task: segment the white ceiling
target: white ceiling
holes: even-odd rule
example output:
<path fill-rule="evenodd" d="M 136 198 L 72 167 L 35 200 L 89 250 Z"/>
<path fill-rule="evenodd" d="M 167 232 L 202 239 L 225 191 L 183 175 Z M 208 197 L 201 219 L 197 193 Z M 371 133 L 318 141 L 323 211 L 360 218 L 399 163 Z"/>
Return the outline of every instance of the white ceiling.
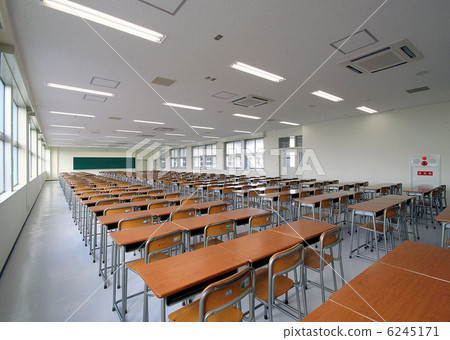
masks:
<path fill-rule="evenodd" d="M 144 0 L 75 0 L 73 1 L 168 35 L 161 45 L 42 6 L 39 0 L 6 0 L 8 16 L 16 44 L 16 51 L 42 131 L 48 144 L 79 146 L 100 144 L 99 140 L 115 140 L 103 136 L 125 136 L 117 142 L 135 143 L 143 137 L 114 131 L 118 129 L 138 130 L 169 143 L 186 144 L 180 140 L 212 141 L 201 136 L 207 135 L 226 137 L 236 135 L 232 130 L 255 130 L 274 113 L 275 122 L 266 122 L 259 131 L 287 128 L 278 121 L 286 121 L 307 124 L 362 114 L 354 108 L 363 104 L 380 112 L 441 102 L 449 100 L 450 27 L 449 22 L 450 0 L 341 0 L 331 1 L 257 0 L 185 0 Z M 425 56 L 421 60 L 374 74 L 358 75 L 344 68 L 338 62 L 406 38 Z M 367 29 L 379 42 L 345 55 L 329 45 L 362 29 Z M 241 108 L 221 99 L 211 96 L 221 91 L 233 93 L 238 96 L 250 94 L 270 98 L 272 102 L 256 108 Z M 103 103 L 83 100 L 85 94 L 46 87 L 47 81 L 102 91 L 111 91 L 116 95 Z M 235 61 L 240 61 L 285 77 L 286 81 L 275 83 L 232 69 L 228 66 Z M 89 84 L 94 76 L 120 82 L 116 89 L 110 89 Z M 344 98 L 344 102 L 334 103 L 310 94 L 314 90 L 322 90 Z M 161 104 L 165 101 L 203 107 L 205 111 L 175 110 Z M 79 118 L 49 114 L 50 110 L 94 114 L 96 118 Z M 177 80 L 171 87 L 149 84 L 156 76 Z M 167 136 L 152 129 L 163 126 L 172 128 L 186 137 Z M 54 133 L 76 133 L 75 141 L 58 140 Z M 233 112 L 262 116 L 263 120 L 251 120 L 234 117 Z M 86 126 L 84 130 L 53 128 L 50 124 Z M 429 91 L 409 95 L 405 90 L 423 86 L 431 87 Z M 136 124 L 133 119 L 160 121 L 167 125 Z M 189 125 L 211 126 L 216 130 L 193 130 Z M 219 34 L 224 36 L 219 42 L 213 38 Z M 215 81 L 205 80 L 207 76 L 215 77 Z M 122 120 L 110 120 L 111 115 Z"/>

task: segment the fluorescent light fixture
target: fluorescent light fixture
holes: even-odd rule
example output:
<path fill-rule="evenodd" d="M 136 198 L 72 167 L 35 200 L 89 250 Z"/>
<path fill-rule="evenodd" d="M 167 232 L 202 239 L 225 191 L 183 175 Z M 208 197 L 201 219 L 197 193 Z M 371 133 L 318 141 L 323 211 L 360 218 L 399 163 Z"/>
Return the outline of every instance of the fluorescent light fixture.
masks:
<path fill-rule="evenodd" d="M 106 138 L 112 138 L 121 139 L 125 139 L 128 137 L 120 136 L 103 136 Z"/>
<path fill-rule="evenodd" d="M 66 128 L 81 129 L 85 129 L 85 127 L 74 126 L 58 125 L 49 125 L 52 127 Z"/>
<path fill-rule="evenodd" d="M 140 120 L 133 120 L 133 122 L 141 123 L 152 124 L 161 125 L 165 125 L 165 123 L 163 122 L 148 121 Z"/>
<path fill-rule="evenodd" d="M 198 111 L 204 110 L 204 108 L 191 106 L 180 104 L 173 103 L 169 103 L 165 102 L 167 103 L 162 103 L 167 106 L 174 107 L 182 108 L 194 110 L 200 110 Z"/>
<path fill-rule="evenodd" d="M 332 101 L 337 102 L 343 101 L 343 99 L 339 97 L 332 95 L 323 91 L 319 90 L 320 91 L 316 91 L 312 92 L 312 94 L 318 96 Z"/>
<path fill-rule="evenodd" d="M 278 122 L 281 124 L 296 126 L 298 126 L 301 124 L 291 122 L 283 121 Z"/>
<path fill-rule="evenodd" d="M 251 133 L 251 131 L 239 130 L 233 130 L 233 132 L 237 133 L 241 133 L 246 134 Z"/>
<path fill-rule="evenodd" d="M 89 8 L 67 0 L 41 0 L 44 5 L 50 8 L 88 20 L 136 36 L 153 42 L 160 43 L 167 37 L 162 34 L 137 25 L 99 11 Z"/>
<path fill-rule="evenodd" d="M 181 140 L 181 142 L 185 142 L 190 143 L 196 142 L 197 141 L 189 140 Z"/>
<path fill-rule="evenodd" d="M 170 133 L 165 133 L 165 135 L 172 136 L 187 136 L 184 134 Z"/>
<path fill-rule="evenodd" d="M 272 81 L 275 82 L 280 82 L 286 80 L 286 78 L 273 74 L 246 64 L 237 61 L 230 65 L 230 67 L 250 74 Z"/>
<path fill-rule="evenodd" d="M 216 128 L 211 127 L 197 126 L 191 126 L 192 128 L 199 129 L 213 130 Z"/>
<path fill-rule="evenodd" d="M 358 109 L 358 110 L 366 112 L 371 114 L 379 112 L 375 110 L 364 106 L 360 106 L 360 107 L 355 108 Z"/>
<path fill-rule="evenodd" d="M 144 133 L 142 131 L 128 130 L 114 130 L 117 132 L 133 133 L 137 133 L 140 134 Z"/>
<path fill-rule="evenodd" d="M 79 136 L 79 134 L 65 133 L 52 133 L 53 135 L 57 135 L 72 136 Z"/>
<path fill-rule="evenodd" d="M 113 97 L 115 95 L 112 93 L 106 92 L 93 90 L 82 88 L 65 85 L 53 83 L 47 83 L 46 85 L 50 87 L 67 90 L 85 93 L 109 97 Z"/>
<path fill-rule="evenodd" d="M 237 117 L 251 119 L 258 120 L 262 118 L 260 117 L 250 115 L 240 114 L 241 113 L 236 113 L 232 115 Z"/>
<path fill-rule="evenodd" d="M 82 117 L 84 117 L 93 118 L 97 116 L 93 115 L 84 114 L 74 113 L 64 112 L 54 111 L 49 111 L 49 113 L 61 115 L 77 116 Z"/>
<path fill-rule="evenodd" d="M 150 140 L 159 141 L 163 141 L 166 139 L 157 138 L 153 138 Z"/>
<path fill-rule="evenodd" d="M 116 141 L 102 140 L 97 140 L 97 142 L 106 143 L 116 143 Z"/>
<path fill-rule="evenodd" d="M 203 138 L 205 138 L 216 139 L 220 137 L 212 136 L 203 136 Z"/>

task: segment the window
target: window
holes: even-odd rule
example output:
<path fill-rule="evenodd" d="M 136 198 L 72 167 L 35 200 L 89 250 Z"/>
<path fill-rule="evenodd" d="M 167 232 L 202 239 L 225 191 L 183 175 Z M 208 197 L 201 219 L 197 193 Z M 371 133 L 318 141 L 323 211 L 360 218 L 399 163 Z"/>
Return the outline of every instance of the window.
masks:
<path fill-rule="evenodd" d="M 258 139 L 245 140 L 246 169 L 253 170 L 264 170 L 264 146 L 263 139 L 262 138 Z"/>
<path fill-rule="evenodd" d="M 12 157 L 13 165 L 12 169 L 13 181 L 12 185 L 15 186 L 18 184 L 18 155 L 19 151 L 18 138 L 18 108 L 15 102 L 13 102 L 12 109 L 12 140 L 13 150 Z"/>
<path fill-rule="evenodd" d="M 178 149 L 174 149 L 170 150 L 171 168 L 186 168 L 186 148 L 182 148 Z"/>
<path fill-rule="evenodd" d="M 193 169 L 214 169 L 217 167 L 216 162 L 216 144 L 210 144 L 206 145 L 198 146 L 193 147 Z"/>
<path fill-rule="evenodd" d="M 279 148 L 285 148 L 302 147 L 302 137 L 300 134 L 300 136 L 280 137 L 279 140 Z"/>
<path fill-rule="evenodd" d="M 164 151 L 160 151 L 160 155 L 159 160 L 160 169 L 165 169 L 166 165 L 166 158 L 165 153 Z"/>
<path fill-rule="evenodd" d="M 4 102 L 4 85 L 2 81 L 0 81 L 0 193 L 3 193 L 5 190 L 5 183 L 4 179 L 5 175 L 4 176 L 5 170 L 4 147 L 5 147 L 4 120 L 5 111 Z"/>
<path fill-rule="evenodd" d="M 227 169 L 242 170 L 243 170 L 243 156 L 241 151 L 242 149 L 242 141 L 232 141 L 234 142 L 229 142 L 225 144 L 225 154 L 226 160 L 225 158 L 226 167 Z"/>

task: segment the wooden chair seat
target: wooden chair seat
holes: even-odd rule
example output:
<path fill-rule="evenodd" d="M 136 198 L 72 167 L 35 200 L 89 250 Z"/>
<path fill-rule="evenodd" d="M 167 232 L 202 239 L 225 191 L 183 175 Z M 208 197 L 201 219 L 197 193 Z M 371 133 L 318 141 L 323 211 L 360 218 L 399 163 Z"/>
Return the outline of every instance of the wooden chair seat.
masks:
<path fill-rule="evenodd" d="M 304 263 L 307 267 L 316 269 L 320 268 L 320 252 L 310 248 L 305 248 L 305 258 Z M 333 259 L 332 255 L 326 254 L 324 256 L 324 266 L 328 265 Z"/>
<path fill-rule="evenodd" d="M 129 269 L 135 272 L 137 267 L 145 264 L 145 260 L 146 259 L 142 258 L 141 259 L 131 262 L 125 265 L 129 268 Z M 150 258 L 150 262 L 152 262 L 164 259 L 169 257 L 170 256 L 164 253 L 156 253 L 158 254 L 151 255 Z"/>
<path fill-rule="evenodd" d="M 367 224 L 358 225 L 359 228 L 368 229 L 366 230 L 373 231 L 373 223 L 365 223 Z M 376 222 L 375 228 L 377 233 L 383 233 L 383 223 L 380 223 Z M 386 230 L 386 232 L 392 231 L 393 229 L 393 227 L 392 226 L 388 226 Z"/>
<path fill-rule="evenodd" d="M 199 301 L 201 300 L 197 300 L 183 307 L 168 315 L 169 320 L 173 322 L 199 322 Z M 240 322 L 243 317 L 243 313 L 238 309 L 234 306 L 232 306 L 208 318 L 208 322 Z"/>
<path fill-rule="evenodd" d="M 268 286 L 269 282 L 268 273 L 268 268 L 262 268 L 256 272 L 256 278 L 255 293 L 257 298 L 264 301 L 268 301 Z M 275 282 L 274 297 L 279 297 L 285 293 L 293 286 L 294 282 L 286 276 L 280 275 L 275 278 Z"/>
<path fill-rule="evenodd" d="M 222 243 L 224 242 L 217 238 L 213 238 L 215 239 L 210 239 L 208 243 L 208 246 L 215 245 L 219 245 L 217 244 Z M 192 250 L 195 250 L 200 249 L 204 247 L 204 243 L 203 241 L 191 245 Z"/>

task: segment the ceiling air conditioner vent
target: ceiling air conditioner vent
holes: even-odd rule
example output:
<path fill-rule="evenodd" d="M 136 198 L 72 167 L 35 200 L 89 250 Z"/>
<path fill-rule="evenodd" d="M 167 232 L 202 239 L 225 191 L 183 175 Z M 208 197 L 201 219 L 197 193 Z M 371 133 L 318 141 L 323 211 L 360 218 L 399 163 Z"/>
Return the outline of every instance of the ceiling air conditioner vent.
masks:
<path fill-rule="evenodd" d="M 263 105 L 268 103 L 269 102 L 273 101 L 273 100 L 249 94 L 249 95 L 244 96 L 231 101 L 232 104 L 243 107 L 255 107 Z"/>
<path fill-rule="evenodd" d="M 156 128 L 152 129 L 155 131 L 164 132 L 171 132 L 176 130 L 173 128 L 161 127 Z"/>
<path fill-rule="evenodd" d="M 421 59 L 423 56 L 406 38 L 363 55 L 340 62 L 340 64 L 350 70 L 359 74 L 367 74 L 374 73 L 385 70 L 408 63 Z"/>

